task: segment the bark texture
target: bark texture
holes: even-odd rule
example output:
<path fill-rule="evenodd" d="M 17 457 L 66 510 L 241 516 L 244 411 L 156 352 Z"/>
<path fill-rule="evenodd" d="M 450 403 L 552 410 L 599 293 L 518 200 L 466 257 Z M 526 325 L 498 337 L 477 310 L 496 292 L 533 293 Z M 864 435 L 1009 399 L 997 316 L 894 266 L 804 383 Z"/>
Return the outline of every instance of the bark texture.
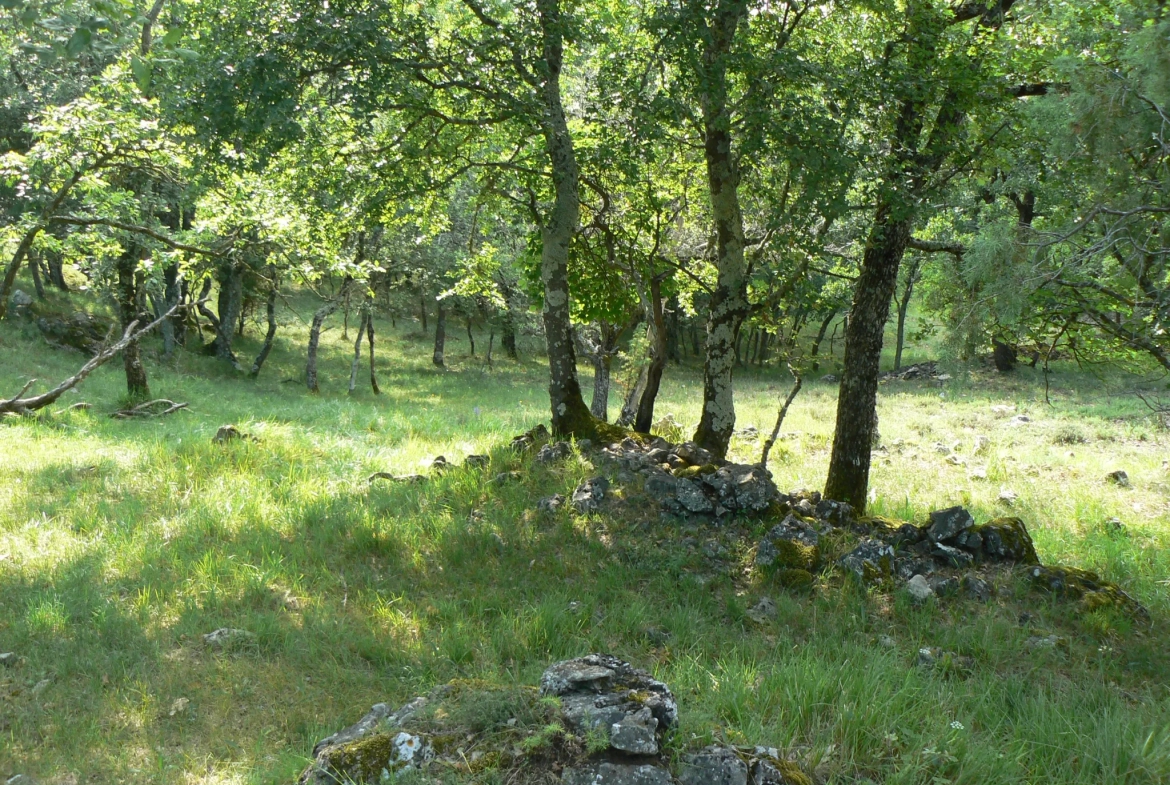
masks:
<path fill-rule="evenodd" d="M 236 359 L 232 349 L 234 334 L 242 313 L 243 299 L 243 271 L 237 262 L 225 262 L 218 270 L 216 275 L 219 286 L 218 299 L 218 318 L 216 323 L 215 356 L 219 359 L 236 365 Z"/>
<path fill-rule="evenodd" d="M 441 368 L 445 366 L 445 338 L 446 316 L 442 300 L 438 300 L 435 333 L 432 360 L 434 365 Z"/>
<path fill-rule="evenodd" d="M 563 37 L 564 25 L 558 0 L 536 0 L 542 34 L 543 81 L 539 86 L 542 112 L 541 127 L 550 161 L 554 191 L 553 204 L 542 227 L 541 278 L 544 291 L 543 319 L 550 372 L 549 390 L 553 432 L 560 436 L 593 434 L 596 422 L 584 402 L 576 370 L 576 359 L 571 326 L 567 269 L 570 242 L 578 226 L 579 214 L 579 170 L 562 103 L 560 80 L 563 61 Z"/>
<path fill-rule="evenodd" d="M 739 172 L 732 148 L 731 115 L 728 105 L 727 63 L 738 26 L 746 15 L 746 4 L 740 0 L 722 0 L 716 8 L 706 36 L 700 97 L 704 129 L 704 151 L 712 213 L 715 225 L 717 281 L 709 305 L 704 373 L 703 410 L 693 441 L 719 458 L 725 457 L 735 423 L 735 415 L 732 377 L 740 328 L 749 311 L 743 221 L 738 195 Z"/>
<path fill-rule="evenodd" d="M 116 296 L 119 317 L 123 331 L 128 331 L 137 320 L 138 310 L 138 283 L 137 268 L 142 251 L 135 245 L 130 243 L 117 260 L 117 273 Z M 122 351 L 128 396 L 134 400 L 143 400 L 151 397 L 146 371 L 142 362 L 139 341 L 135 339 L 128 342 Z"/>
<path fill-rule="evenodd" d="M 326 318 L 337 310 L 339 304 L 334 301 L 326 304 L 315 313 L 311 325 L 307 354 L 306 371 L 306 384 L 309 391 L 315 394 L 319 392 L 317 369 L 317 355 L 322 324 Z"/>
<path fill-rule="evenodd" d="M 270 266 L 269 271 L 271 285 L 266 302 L 267 329 L 263 345 L 251 368 L 249 375 L 252 379 L 257 377 L 272 348 L 277 328 L 275 316 L 275 305 L 278 292 L 278 284 L 274 267 Z"/>

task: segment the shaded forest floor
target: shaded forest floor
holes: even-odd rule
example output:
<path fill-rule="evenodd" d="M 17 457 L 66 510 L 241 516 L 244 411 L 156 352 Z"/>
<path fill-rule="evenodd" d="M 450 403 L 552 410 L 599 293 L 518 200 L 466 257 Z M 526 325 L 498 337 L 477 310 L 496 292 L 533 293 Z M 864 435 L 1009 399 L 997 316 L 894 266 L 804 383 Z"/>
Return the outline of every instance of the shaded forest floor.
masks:
<path fill-rule="evenodd" d="M 768 583 L 751 571 L 751 548 L 769 522 L 746 520 L 720 527 L 661 517 L 656 509 L 618 500 L 594 514 L 536 512 L 538 498 L 571 490 L 596 472 L 582 456 L 548 467 L 505 449 L 508 439 L 547 418 L 546 369 L 539 357 L 483 368 L 453 329 L 446 372 L 431 367 L 428 338 L 379 324 L 380 395 L 345 395 L 351 350 L 337 325 L 324 334 L 319 397 L 281 380 L 302 378 L 305 326 L 287 312 L 275 353 L 258 381 L 248 381 L 206 358 L 182 354 L 170 366 L 148 361 L 153 392 L 191 405 L 160 421 L 112 421 L 124 383 L 118 363 L 102 369 L 62 402 L 91 401 L 94 410 L 0 423 L 0 652 L 13 651 L 19 661 L 0 668 L 0 778 L 25 773 L 42 782 L 292 782 L 316 740 L 355 720 L 374 702 L 400 703 L 452 677 L 531 684 L 553 660 L 595 651 L 611 652 L 652 670 L 681 697 L 680 748 L 716 738 L 781 747 L 824 783 L 1155 783 L 1170 777 L 1170 599 L 1170 437 L 1118 379 L 1106 382 L 1068 366 L 1054 369 L 1048 407 L 1041 374 L 1026 367 L 1009 378 L 980 370 L 952 371 L 952 381 L 883 384 L 871 512 L 918 521 L 935 508 L 963 503 L 980 522 L 1008 512 L 999 495 L 1011 490 L 1043 561 L 1093 569 L 1120 584 L 1151 610 L 1152 626 L 1106 610 L 1079 616 L 1070 605 L 1028 592 L 1009 574 L 989 605 L 956 598 L 915 607 L 900 591 L 861 591 L 830 582 L 797 594 Z M 770 466 L 781 490 L 822 485 L 833 427 L 835 386 L 813 382 L 795 403 Z M 32 327 L 0 324 L 0 394 L 13 394 L 29 376 L 54 381 L 77 369 L 81 355 L 49 348 Z M 745 369 L 737 378 L 739 425 L 767 429 L 790 381 L 774 369 Z M 657 411 L 691 427 L 698 417 L 700 374 L 685 366 L 669 368 Z M 456 464 L 470 453 L 492 453 L 490 468 L 454 471 L 421 484 L 368 484 L 370 472 L 418 473 L 440 453 Z M 913 666 L 917 650 L 936 646 L 975 658 L 972 673 L 950 675 Z M 205 648 L 201 636 L 219 627 L 243 628 L 255 636 L 229 653 Z M 211 436 L 224 423 L 234 423 L 259 441 L 216 445 Z M 758 437 L 736 436 L 733 458 L 757 460 Z M 776 601 L 776 615 L 756 621 L 748 612 L 764 595 Z M 1104 480 L 1114 468 L 1129 473 L 1129 489 Z M 519 468 L 516 482 L 492 484 L 494 474 Z M 249 358 L 257 345 L 253 328 L 238 348 Z M 1053 634 L 1058 646 L 1034 645 Z"/>

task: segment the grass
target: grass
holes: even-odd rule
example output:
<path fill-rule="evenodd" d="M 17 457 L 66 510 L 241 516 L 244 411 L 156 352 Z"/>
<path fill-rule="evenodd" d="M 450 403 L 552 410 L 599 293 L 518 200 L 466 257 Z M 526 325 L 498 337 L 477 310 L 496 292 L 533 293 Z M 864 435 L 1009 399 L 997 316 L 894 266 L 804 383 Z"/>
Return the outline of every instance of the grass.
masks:
<path fill-rule="evenodd" d="M 1152 627 L 1104 611 L 1080 617 L 1004 574 L 998 599 L 986 607 L 956 600 L 916 608 L 898 593 L 827 590 L 795 595 L 745 574 L 759 523 L 714 527 L 663 519 L 638 505 L 615 505 L 596 515 L 536 514 L 537 498 L 570 489 L 596 471 L 581 457 L 551 468 L 526 462 L 502 448 L 510 437 L 547 418 L 546 371 L 538 357 L 484 371 L 456 334 L 448 340 L 449 371 L 431 368 L 426 338 L 380 324 L 380 395 L 345 395 L 349 350 L 335 326 L 323 337 L 320 397 L 281 380 L 300 375 L 306 327 L 287 311 L 277 349 L 258 382 L 239 378 L 207 358 L 181 354 L 172 366 L 148 361 L 154 393 L 192 404 L 190 409 L 153 422 L 111 420 L 124 386 L 118 365 L 104 367 L 63 403 L 91 400 L 95 410 L 0 424 L 0 646 L 21 656 L 18 666 L 0 670 L 0 778 L 23 772 L 47 783 L 269 783 L 293 781 L 315 740 L 357 719 L 373 702 L 401 703 L 451 678 L 474 678 L 505 686 L 531 684 L 556 659 L 598 650 L 622 655 L 671 684 L 682 706 L 676 749 L 717 738 L 782 747 L 827 783 L 1156 783 L 1170 780 L 1170 654 L 1166 650 L 1170 548 L 1169 436 L 1120 390 L 1127 380 L 1102 381 L 1073 367 L 1056 367 L 1048 407 L 1039 373 L 1023 368 L 1013 377 L 959 369 L 947 384 L 896 382 L 882 387 L 880 413 L 884 446 L 874 466 L 872 511 L 915 520 L 941 505 L 966 504 L 980 521 L 1005 512 L 999 491 L 1012 489 L 1043 560 L 1090 568 L 1121 584 L 1152 610 Z M 827 470 L 836 388 L 813 382 L 793 406 L 771 466 L 780 488 L 819 487 Z M 0 391 L 15 391 L 28 376 L 55 381 L 76 369 L 81 356 L 47 348 L 31 327 L 0 324 Z M 766 430 L 789 383 L 777 370 L 744 370 L 737 379 L 739 422 Z M 686 366 L 669 368 L 658 411 L 691 426 L 698 419 L 700 375 Z M 371 471 L 416 472 L 439 453 L 454 461 L 485 451 L 494 459 L 484 470 L 456 470 L 421 485 L 366 484 Z M 912 667 L 920 646 L 936 646 L 975 657 L 974 672 L 950 676 Z M 200 635 L 220 627 L 244 628 L 256 636 L 228 653 L 202 647 Z M 258 437 L 257 443 L 212 444 L 216 427 L 229 422 Z M 746 611 L 764 594 L 777 601 L 776 619 L 756 624 Z M 734 456 L 755 460 L 757 440 L 736 437 Z M 1065 640 L 1056 648 L 1028 648 L 1027 639 L 1052 633 Z M 1129 472 L 1131 489 L 1108 484 L 1103 475 L 1118 467 Z M 993 405 L 1013 406 L 1032 421 L 1015 427 Z M 492 475 L 514 467 L 525 470 L 517 482 L 490 484 Z M 950 464 L 934 444 L 957 445 L 962 465 Z M 984 453 L 973 453 L 979 434 L 991 440 Z M 251 357 L 257 329 L 239 347 Z"/>

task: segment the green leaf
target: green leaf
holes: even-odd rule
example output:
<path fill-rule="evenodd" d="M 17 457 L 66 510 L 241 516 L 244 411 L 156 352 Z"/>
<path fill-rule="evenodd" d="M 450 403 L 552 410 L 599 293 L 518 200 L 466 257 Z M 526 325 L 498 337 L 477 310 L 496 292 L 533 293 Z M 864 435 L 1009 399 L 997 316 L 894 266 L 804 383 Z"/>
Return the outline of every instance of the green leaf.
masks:
<path fill-rule="evenodd" d="M 71 57 L 75 57 L 90 46 L 92 42 L 92 33 L 88 28 L 78 27 L 74 32 L 66 44 L 65 49 L 67 54 Z"/>
<path fill-rule="evenodd" d="M 179 27 L 173 27 L 166 32 L 162 39 L 162 44 L 166 46 L 172 46 L 178 43 L 181 39 L 183 35 L 183 30 Z"/>
<path fill-rule="evenodd" d="M 131 69 L 136 82 L 139 88 L 144 92 L 149 89 L 151 81 L 152 69 L 150 64 L 137 56 L 131 57 Z"/>

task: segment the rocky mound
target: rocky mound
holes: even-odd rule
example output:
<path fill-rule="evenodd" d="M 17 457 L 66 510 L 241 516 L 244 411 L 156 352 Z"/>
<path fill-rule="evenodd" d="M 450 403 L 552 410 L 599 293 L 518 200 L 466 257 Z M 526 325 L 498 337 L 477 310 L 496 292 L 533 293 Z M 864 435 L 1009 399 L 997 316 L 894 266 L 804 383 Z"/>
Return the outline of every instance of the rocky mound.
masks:
<path fill-rule="evenodd" d="M 447 775 L 528 783 L 560 781 L 569 785 L 685 785 L 811 785 L 810 778 L 773 748 L 710 747 L 672 761 L 663 752 L 663 739 L 678 723 L 678 706 L 668 686 L 612 655 L 593 654 L 552 664 L 543 674 L 539 687 L 503 688 L 469 682 L 452 682 L 391 712 L 387 704 L 376 704 L 359 722 L 316 743 L 312 762 L 299 779 L 300 785 L 331 785 L 388 782 L 409 771 L 425 781 L 442 781 Z"/>

